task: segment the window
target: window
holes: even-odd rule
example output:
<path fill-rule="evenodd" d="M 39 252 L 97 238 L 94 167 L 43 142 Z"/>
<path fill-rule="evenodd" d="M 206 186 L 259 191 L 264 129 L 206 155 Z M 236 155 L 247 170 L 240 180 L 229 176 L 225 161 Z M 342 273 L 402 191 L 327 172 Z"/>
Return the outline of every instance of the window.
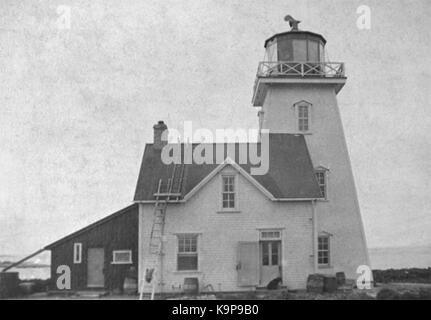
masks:
<path fill-rule="evenodd" d="M 306 62 L 307 60 L 307 40 L 303 39 L 298 39 L 300 40 L 294 40 L 292 41 L 293 53 L 293 57 L 295 62 Z"/>
<path fill-rule="evenodd" d="M 262 266 L 276 266 L 280 264 L 281 245 L 281 241 L 262 241 L 261 244 Z"/>
<path fill-rule="evenodd" d="M 308 61 L 311 62 L 319 62 L 319 42 L 309 40 L 308 43 Z"/>
<path fill-rule="evenodd" d="M 178 243 L 177 266 L 177 271 L 189 271 L 198 270 L 198 263 L 197 240 L 197 235 L 193 234 L 183 234 L 178 236 Z"/>
<path fill-rule="evenodd" d="M 294 104 L 295 109 L 296 113 L 297 121 L 298 128 L 296 129 L 300 132 L 304 132 L 307 133 L 310 131 L 311 127 L 311 108 L 312 104 L 304 100 Z"/>
<path fill-rule="evenodd" d="M 318 239 L 318 265 L 321 266 L 329 266 L 330 264 L 330 253 L 329 240 L 329 236 L 327 235 L 323 235 L 325 236 L 319 236 Z"/>
<path fill-rule="evenodd" d="M 270 230 L 272 231 L 261 231 L 260 234 L 260 239 L 263 240 L 281 240 L 281 231 L 274 231 Z"/>
<path fill-rule="evenodd" d="M 222 191 L 222 209 L 227 210 L 236 208 L 235 189 L 235 176 L 223 176 L 222 179 L 223 188 Z"/>
<path fill-rule="evenodd" d="M 113 251 L 113 259 L 112 264 L 132 264 L 132 251 L 130 250 L 115 250 L 117 251 Z"/>
<path fill-rule="evenodd" d="M 73 248 L 73 263 L 78 264 L 82 262 L 82 243 L 74 243 Z"/>
<path fill-rule="evenodd" d="M 299 105 L 301 106 L 298 106 L 298 127 L 299 131 L 304 132 L 308 131 L 309 129 L 309 110 L 308 106 L 303 105 Z"/>
<path fill-rule="evenodd" d="M 320 190 L 321 196 L 326 199 L 327 198 L 326 183 L 326 171 L 322 170 L 318 170 L 320 171 L 316 171 L 315 173 L 318 183 Z"/>

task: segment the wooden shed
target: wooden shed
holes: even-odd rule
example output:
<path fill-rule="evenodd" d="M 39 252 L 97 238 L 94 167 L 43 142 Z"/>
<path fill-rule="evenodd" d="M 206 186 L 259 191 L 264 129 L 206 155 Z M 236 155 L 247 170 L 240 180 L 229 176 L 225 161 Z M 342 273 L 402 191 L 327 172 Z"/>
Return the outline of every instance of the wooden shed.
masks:
<path fill-rule="evenodd" d="M 51 275 L 53 290 L 57 290 L 57 280 L 60 276 L 59 267 L 66 266 L 70 268 L 70 290 L 78 290 L 99 289 L 112 291 L 117 290 L 122 291 L 125 277 L 137 279 L 138 261 L 138 206 L 133 204 L 59 240 L 44 248 L 51 251 Z"/>

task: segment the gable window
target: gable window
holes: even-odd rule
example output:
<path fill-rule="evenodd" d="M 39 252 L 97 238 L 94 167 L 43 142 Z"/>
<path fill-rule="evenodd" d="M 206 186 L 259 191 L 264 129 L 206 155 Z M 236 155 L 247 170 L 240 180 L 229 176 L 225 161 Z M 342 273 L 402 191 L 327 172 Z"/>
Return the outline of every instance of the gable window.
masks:
<path fill-rule="evenodd" d="M 78 264 L 82 262 L 82 243 L 74 243 L 73 248 L 73 263 Z"/>
<path fill-rule="evenodd" d="M 113 259 L 112 264 L 132 264 L 132 251 L 130 250 L 115 250 L 117 251 L 113 251 Z"/>
<path fill-rule="evenodd" d="M 194 271 L 198 270 L 198 261 L 197 240 L 198 236 L 195 234 L 179 234 L 178 237 L 178 242 L 177 265 L 177 271 Z"/>
<path fill-rule="evenodd" d="M 231 175 L 233 176 L 223 176 L 222 179 L 222 209 L 227 210 L 236 208 L 236 201 L 235 180 L 235 176 Z"/>
<path fill-rule="evenodd" d="M 329 266 L 330 264 L 330 246 L 329 239 L 330 241 L 329 235 L 322 235 L 318 237 L 318 265 L 321 266 Z"/>
<path fill-rule="evenodd" d="M 297 131 L 305 133 L 309 133 L 309 132 L 311 128 L 311 104 L 305 101 L 301 101 L 299 102 L 294 104 L 295 110 L 296 108 L 297 126 Z"/>
<path fill-rule="evenodd" d="M 320 191 L 322 198 L 326 199 L 327 197 L 327 185 L 326 170 L 316 170 L 315 174 L 317 179 L 320 190 Z"/>

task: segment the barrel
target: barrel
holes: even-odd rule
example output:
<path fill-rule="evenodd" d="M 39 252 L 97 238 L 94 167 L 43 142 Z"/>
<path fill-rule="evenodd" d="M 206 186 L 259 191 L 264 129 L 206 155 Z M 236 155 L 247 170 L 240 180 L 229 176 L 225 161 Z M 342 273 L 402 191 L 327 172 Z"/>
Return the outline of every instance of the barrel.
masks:
<path fill-rule="evenodd" d="M 337 272 L 336 274 L 337 284 L 338 286 L 342 286 L 345 285 L 346 281 L 346 277 L 344 272 Z"/>
<path fill-rule="evenodd" d="M 184 285 L 183 289 L 184 293 L 189 294 L 198 294 L 199 290 L 199 285 L 198 278 L 185 278 L 184 281 Z"/>
<path fill-rule="evenodd" d="M 12 297 L 17 295 L 19 291 L 19 276 L 18 272 L 0 272 L 0 298 L 5 298 Z"/>
<path fill-rule="evenodd" d="M 326 275 L 324 281 L 324 291 L 330 293 L 332 293 L 336 291 L 337 289 L 337 280 L 336 276 L 334 276 Z"/>
<path fill-rule="evenodd" d="M 318 293 L 323 293 L 324 289 L 325 276 L 320 274 L 311 274 L 308 276 L 307 283 L 307 292 Z"/>
<path fill-rule="evenodd" d="M 35 287 L 35 283 L 31 282 L 23 282 L 18 285 L 21 293 L 28 295 L 34 293 Z"/>
<path fill-rule="evenodd" d="M 137 278 L 126 277 L 124 281 L 123 288 L 124 293 L 127 294 L 135 294 L 138 290 Z"/>

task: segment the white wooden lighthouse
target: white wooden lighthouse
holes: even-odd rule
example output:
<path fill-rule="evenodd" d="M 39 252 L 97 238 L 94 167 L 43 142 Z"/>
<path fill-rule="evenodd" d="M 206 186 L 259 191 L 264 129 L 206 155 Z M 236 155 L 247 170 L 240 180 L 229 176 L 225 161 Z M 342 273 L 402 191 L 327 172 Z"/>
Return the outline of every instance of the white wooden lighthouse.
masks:
<path fill-rule="evenodd" d="M 290 289 L 304 289 L 310 274 L 321 273 L 333 275 L 343 271 L 349 279 L 356 279 L 358 266 L 369 265 L 366 243 L 351 168 L 336 97 L 346 81 L 343 64 L 327 62 L 324 58 L 325 40 L 320 34 L 297 30 L 298 22 L 290 17 L 292 31 L 275 35 L 265 42 L 266 61 L 259 63 L 252 105 L 262 108 L 259 112 L 260 128 L 270 130 L 268 137 L 268 171 L 261 175 L 254 175 L 251 158 L 241 159 L 239 150 L 222 162 L 203 163 L 194 161 L 187 164 L 169 165 L 162 162 L 160 141 L 162 122 L 154 127 L 154 143 L 146 144 L 134 200 L 139 206 L 139 268 L 141 293 L 180 292 L 192 282 L 195 289 L 201 291 L 248 291 L 267 286 L 275 281 Z M 250 142 L 241 146 L 256 149 L 263 146 L 261 142 Z M 206 145 L 212 152 L 211 158 L 216 155 L 217 143 Z M 159 191 L 166 181 L 168 193 Z M 235 149 L 240 145 L 232 143 L 226 147 Z M 199 148 L 199 144 L 193 144 L 191 148 Z M 146 277 L 154 271 L 156 276 Z M 178 143 L 180 150 L 186 146 Z"/>
<path fill-rule="evenodd" d="M 271 133 L 286 133 L 304 135 L 319 184 L 324 199 L 316 201 L 316 214 L 313 222 L 317 231 L 315 238 L 315 251 L 320 253 L 315 259 L 315 269 L 320 273 L 332 273 L 339 270 L 345 272 L 348 278 L 357 278 L 356 270 L 359 265 L 370 265 L 359 205 L 337 100 L 337 95 L 346 83 L 344 64 L 339 62 L 330 62 L 325 60 L 325 47 L 326 41 L 322 35 L 297 29 L 299 22 L 288 16 L 286 20 L 290 22 L 292 30 L 274 35 L 265 41 L 265 61 L 259 63 L 252 101 L 254 107 L 261 107 L 258 114 L 260 129 L 269 129 Z M 322 249 L 327 247 L 330 254 L 326 255 Z"/>

